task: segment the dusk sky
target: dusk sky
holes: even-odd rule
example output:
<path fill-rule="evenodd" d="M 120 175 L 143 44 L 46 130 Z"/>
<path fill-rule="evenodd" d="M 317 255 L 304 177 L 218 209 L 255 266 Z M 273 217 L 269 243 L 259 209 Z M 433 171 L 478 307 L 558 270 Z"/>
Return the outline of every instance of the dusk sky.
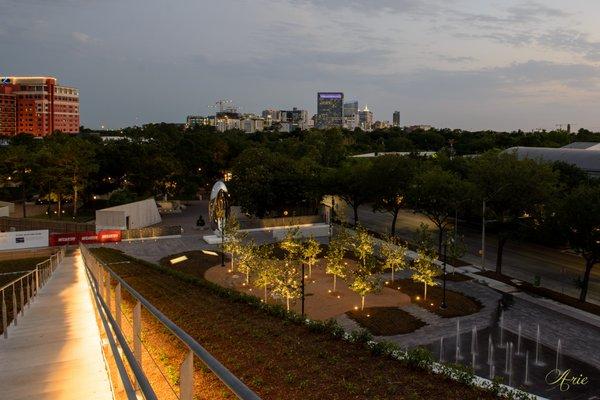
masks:
<path fill-rule="evenodd" d="M 316 91 L 344 91 L 347 100 L 358 100 L 363 107 L 366 103 L 379 120 L 391 120 L 394 109 L 402 112 L 402 125 L 429 124 L 439 127 L 500 130 L 554 128 L 556 124 L 569 123 L 600 131 L 600 0 L 497 1 L 463 0 L 172 0 L 0 0 L 0 75 L 53 75 L 63 84 L 80 88 L 82 125 L 97 129 L 102 123 L 111 129 L 150 122 L 183 122 L 188 114 L 206 115 L 215 112 L 207 106 L 222 98 L 231 99 L 246 112 L 259 112 L 266 108 L 286 109 L 295 106 L 316 112 Z"/>

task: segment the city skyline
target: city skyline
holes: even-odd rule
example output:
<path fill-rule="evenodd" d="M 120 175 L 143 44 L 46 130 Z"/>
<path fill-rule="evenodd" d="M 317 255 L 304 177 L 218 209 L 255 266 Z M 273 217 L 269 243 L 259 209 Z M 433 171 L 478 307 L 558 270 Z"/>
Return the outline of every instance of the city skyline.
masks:
<path fill-rule="evenodd" d="M 428 124 L 439 127 L 504 130 L 554 128 L 558 124 L 571 123 L 574 128 L 600 129 L 594 108 L 600 99 L 599 83 L 600 33 L 593 23 L 600 10 L 600 4 L 578 1 L 567 4 L 557 1 L 509 1 L 494 5 L 482 5 L 474 1 L 375 1 L 365 5 L 355 1 L 294 0 L 280 2 L 262 0 L 252 2 L 237 0 L 209 1 L 201 5 L 187 0 L 165 11 L 158 1 L 137 1 L 109 2 L 60 0 L 52 2 L 30 1 L 8 1 L 0 18 L 1 75 L 50 75 L 81 89 L 81 123 L 91 128 L 114 128 L 150 122 L 180 122 L 188 115 L 213 113 L 208 107 L 218 98 L 231 98 L 246 112 L 259 113 L 265 108 L 290 109 L 294 106 L 316 114 L 315 93 L 336 89 L 374 110 L 376 120 L 391 120 L 393 111 L 402 110 L 402 125 Z M 63 24 L 65 12 L 70 13 L 69 24 Z"/>

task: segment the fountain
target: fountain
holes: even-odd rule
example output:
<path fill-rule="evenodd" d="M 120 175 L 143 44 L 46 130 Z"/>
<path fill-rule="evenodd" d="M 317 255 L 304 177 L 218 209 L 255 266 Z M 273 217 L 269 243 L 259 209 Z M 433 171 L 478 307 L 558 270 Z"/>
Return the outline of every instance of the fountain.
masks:
<path fill-rule="evenodd" d="M 443 355 L 444 349 L 444 339 L 443 335 L 440 339 L 440 344 L 439 361 L 440 363 L 444 362 L 444 353 Z"/>
<path fill-rule="evenodd" d="M 499 320 L 500 334 L 499 344 L 498 346 L 499 348 L 503 348 L 504 344 L 504 314 L 502 310 L 500 313 L 500 322 Z"/>
<path fill-rule="evenodd" d="M 521 322 L 519 322 L 518 327 L 518 333 L 517 346 L 517 350 L 516 355 L 518 356 L 522 355 L 521 351 L 522 337 L 522 327 Z"/>
<path fill-rule="evenodd" d="M 476 326 L 473 326 L 472 330 L 471 339 L 471 353 L 475 355 L 479 354 L 478 353 L 477 348 L 477 330 Z"/>
<path fill-rule="evenodd" d="M 537 324 L 536 343 L 536 348 L 535 365 L 540 366 L 544 365 L 543 364 L 540 359 L 540 328 L 539 324 Z"/>
<path fill-rule="evenodd" d="M 510 349 L 509 347 L 509 343 L 506 343 L 505 360 L 505 371 L 503 372 L 508 373 L 509 371 L 509 353 Z"/>
<path fill-rule="evenodd" d="M 474 372 L 476 369 L 476 354 L 474 353 L 472 353 L 472 368 Z"/>
<path fill-rule="evenodd" d="M 529 377 L 529 351 L 526 351 L 525 356 L 526 357 L 525 362 L 525 370 L 524 383 L 525 385 L 529 385 L 530 384 Z"/>
<path fill-rule="evenodd" d="M 488 337 L 488 356 L 487 363 L 488 365 L 492 365 L 493 363 L 493 342 L 491 332 Z"/>
<path fill-rule="evenodd" d="M 457 362 L 462 359 L 460 352 L 460 321 L 461 320 L 457 319 L 456 334 L 456 350 L 455 357 Z"/>
<path fill-rule="evenodd" d="M 558 370 L 559 370 L 559 365 L 561 350 L 561 339 L 558 339 L 556 351 L 556 362 L 555 369 Z"/>
<path fill-rule="evenodd" d="M 512 380 L 513 376 L 513 342 L 510 342 L 508 346 L 509 348 L 509 354 L 508 369 L 508 373 L 509 379 L 508 384 L 509 386 L 513 386 Z"/>

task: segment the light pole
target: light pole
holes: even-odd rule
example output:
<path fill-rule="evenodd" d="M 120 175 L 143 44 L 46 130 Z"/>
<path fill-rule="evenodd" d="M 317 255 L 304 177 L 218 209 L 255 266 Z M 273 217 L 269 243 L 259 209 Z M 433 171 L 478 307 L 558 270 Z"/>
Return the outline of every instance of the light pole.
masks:
<path fill-rule="evenodd" d="M 485 271 L 485 223 L 485 218 L 486 202 L 484 198 L 483 200 L 482 213 L 482 246 L 481 251 L 482 261 L 481 263 L 482 267 L 482 271 Z"/>
<path fill-rule="evenodd" d="M 447 308 L 446 297 L 446 276 L 447 256 L 447 242 L 444 242 L 444 252 L 443 273 L 443 298 L 442 303 L 440 307 L 441 309 L 445 309 Z"/>
<path fill-rule="evenodd" d="M 221 221 L 221 266 L 224 267 L 225 267 L 225 263 L 224 246 L 224 236 L 225 236 L 224 232 L 224 228 L 225 218 L 222 218 Z"/>

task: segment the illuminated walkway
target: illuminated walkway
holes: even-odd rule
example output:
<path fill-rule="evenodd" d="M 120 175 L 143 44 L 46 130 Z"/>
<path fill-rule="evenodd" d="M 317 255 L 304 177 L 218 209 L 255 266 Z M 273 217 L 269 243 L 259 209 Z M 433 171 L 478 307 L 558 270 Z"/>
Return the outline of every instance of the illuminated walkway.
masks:
<path fill-rule="evenodd" d="M 42 288 L 30 307 L 25 309 L 25 315 L 18 320 L 18 327 L 9 326 L 9 339 L 0 338 L 0 399 L 78 399 L 82 400 L 113 399 L 111 388 L 101 349 L 101 341 L 89 287 L 81 257 L 77 251 L 75 257 L 66 257 L 47 284 Z"/>

